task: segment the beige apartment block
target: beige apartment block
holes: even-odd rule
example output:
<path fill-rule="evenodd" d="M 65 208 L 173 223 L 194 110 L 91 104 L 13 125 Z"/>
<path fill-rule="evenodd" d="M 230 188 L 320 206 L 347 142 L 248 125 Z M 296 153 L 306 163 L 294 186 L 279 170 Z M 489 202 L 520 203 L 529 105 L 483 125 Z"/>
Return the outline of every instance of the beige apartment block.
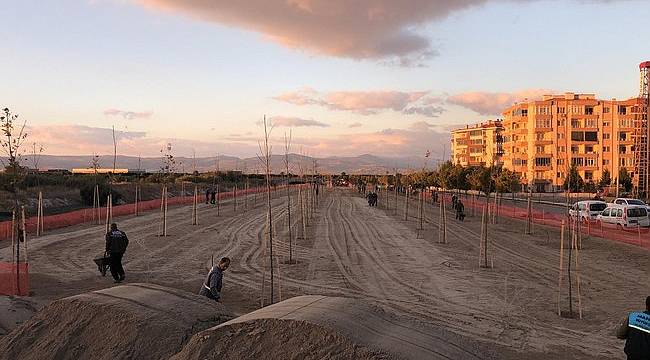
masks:
<path fill-rule="evenodd" d="M 451 133 L 451 148 L 452 160 L 454 164 L 459 164 L 463 166 L 489 166 L 495 164 L 501 164 L 502 145 L 501 147 L 503 126 L 500 120 L 489 120 L 489 121 L 454 130 Z"/>
<path fill-rule="evenodd" d="M 581 177 L 586 181 L 599 181 L 605 169 L 609 170 L 612 180 L 616 178 L 619 166 L 626 169 L 634 178 L 635 166 L 634 141 L 635 129 L 641 121 L 647 121 L 648 108 L 642 98 L 633 98 L 626 100 L 597 100 L 593 94 L 582 94 L 566 93 L 561 95 L 546 95 L 540 101 L 528 101 L 516 104 L 503 111 L 503 165 L 520 175 L 523 184 L 532 185 L 535 191 L 551 191 L 561 188 L 571 164 L 575 164 Z"/>

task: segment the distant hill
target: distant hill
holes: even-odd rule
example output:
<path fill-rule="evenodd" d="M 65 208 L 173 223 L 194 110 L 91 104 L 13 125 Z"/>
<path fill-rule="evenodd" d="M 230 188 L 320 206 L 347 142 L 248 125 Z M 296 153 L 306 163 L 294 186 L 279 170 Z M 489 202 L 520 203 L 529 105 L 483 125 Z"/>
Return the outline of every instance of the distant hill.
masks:
<path fill-rule="evenodd" d="M 290 169 L 291 173 L 300 173 L 300 166 L 305 173 L 311 172 L 315 162 L 317 172 L 321 173 L 376 174 L 392 173 L 396 170 L 402 172 L 409 170 L 421 169 L 425 163 L 425 157 L 382 157 L 366 154 L 349 157 L 334 157 L 314 158 L 297 154 L 289 154 Z M 93 155 L 79 156 L 42 155 L 39 162 L 39 169 L 58 169 L 89 168 Z M 219 170 L 240 170 L 250 173 L 263 172 L 263 167 L 261 162 L 257 157 L 241 158 L 230 156 L 219 156 Z M 153 157 L 142 158 L 118 155 L 116 164 L 116 168 L 141 169 L 151 172 L 159 171 L 162 163 L 162 157 Z M 195 159 L 196 169 L 201 172 L 210 171 L 216 168 L 217 157 L 204 157 Z M 176 162 L 177 171 L 192 172 L 194 167 L 194 159 L 185 157 L 177 157 Z M 274 173 L 285 172 L 284 155 L 273 155 L 271 159 L 271 166 Z M 113 156 L 105 155 L 100 157 L 100 166 L 106 168 L 113 168 Z M 440 160 L 428 158 L 427 162 L 427 168 L 434 168 Z M 23 164 L 31 167 L 31 162 L 27 159 Z"/>

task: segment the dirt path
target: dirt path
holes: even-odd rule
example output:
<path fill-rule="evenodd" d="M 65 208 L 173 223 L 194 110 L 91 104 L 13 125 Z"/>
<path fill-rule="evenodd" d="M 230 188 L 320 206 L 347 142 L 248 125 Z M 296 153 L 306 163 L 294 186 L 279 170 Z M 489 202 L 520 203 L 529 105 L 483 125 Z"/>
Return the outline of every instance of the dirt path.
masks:
<path fill-rule="evenodd" d="M 283 191 L 273 195 L 274 250 L 281 265 L 276 271 L 276 300 L 306 294 L 352 297 L 366 299 L 398 317 L 395 322 L 407 321 L 418 324 L 420 330 L 450 347 L 445 351 L 451 354 L 464 353 L 466 358 L 486 358 L 491 351 L 503 358 L 521 358 L 521 354 L 512 355 L 510 348 L 525 353 L 525 358 L 621 358 L 623 344 L 612 336 L 614 325 L 626 312 L 640 308 L 650 286 L 650 264 L 647 250 L 594 238 L 586 239 L 581 253 L 583 320 L 559 319 L 556 314 L 559 238 L 556 231 L 535 226 L 533 236 L 523 236 L 523 223 L 504 219 L 489 228 L 492 239 L 495 269 L 478 269 L 478 251 L 480 224 L 477 217 L 469 217 L 462 224 L 449 215 L 448 244 L 437 244 L 438 206 L 427 205 L 425 229 L 417 232 L 416 204 L 412 201 L 409 221 L 403 221 L 402 198 L 397 211 L 391 194 L 388 211 L 381 197 L 378 208 L 370 208 L 362 197 L 348 189 L 330 189 L 322 192 L 306 237 L 302 238 L 295 193 L 292 197 L 292 233 L 298 237 L 293 244 L 295 264 L 289 266 L 286 215 L 287 202 Z M 261 196 L 255 204 L 251 194 L 248 210 L 241 201 L 235 214 L 231 201 L 223 202 L 220 217 L 212 205 L 200 204 L 198 226 L 190 225 L 190 207 L 180 207 L 169 210 L 169 237 L 158 237 L 158 212 L 122 219 L 118 222 L 132 240 L 124 260 L 128 282 L 148 282 L 195 292 L 204 277 L 212 257 L 230 256 L 234 261 L 225 276 L 223 303 L 237 315 L 258 309 L 261 298 L 261 280 L 267 266 L 263 241 L 266 236 L 266 215 Z M 82 226 L 32 240 L 30 245 L 31 287 L 35 298 L 41 302 L 112 286 L 111 277 L 100 277 L 91 259 L 103 250 L 103 226 Z M 10 259 L 9 249 L 0 249 L 0 259 Z"/>

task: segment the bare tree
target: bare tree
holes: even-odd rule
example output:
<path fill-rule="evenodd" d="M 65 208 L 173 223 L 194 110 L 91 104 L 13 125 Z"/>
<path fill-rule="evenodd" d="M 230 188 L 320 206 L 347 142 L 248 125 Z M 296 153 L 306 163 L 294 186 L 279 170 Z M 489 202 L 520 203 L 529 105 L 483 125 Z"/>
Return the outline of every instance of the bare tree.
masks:
<path fill-rule="evenodd" d="M 20 227 L 21 222 L 15 221 L 20 210 L 19 189 L 18 184 L 23 174 L 23 170 L 20 164 L 21 156 L 21 147 L 27 137 L 27 133 L 25 132 L 26 120 L 20 125 L 15 125 L 18 121 L 18 115 L 11 112 L 8 108 L 4 108 L 0 117 L 0 127 L 2 131 L 2 138 L 0 138 L 0 145 L 7 156 L 7 161 L 0 160 L 5 170 L 10 176 L 10 184 L 9 189 L 13 197 L 13 211 L 12 233 L 18 235 L 17 241 L 12 241 L 12 255 L 15 254 L 16 276 L 16 281 L 18 293 L 21 293 L 20 284 L 20 243 L 24 241 L 25 237 L 24 233 L 25 229 Z"/>
<path fill-rule="evenodd" d="M 265 171 L 265 175 L 267 198 L 267 230 L 269 254 L 270 276 L 270 302 L 273 303 L 274 299 L 274 277 L 273 254 L 273 223 L 271 201 L 271 159 L 272 149 L 269 143 L 269 136 L 273 126 L 269 129 L 267 125 L 266 117 L 264 116 L 263 120 L 264 132 L 264 137 L 262 141 L 258 143 L 259 149 L 258 159 L 262 162 Z M 262 300 L 264 296 L 263 292 L 264 286 L 264 280 L 263 278 L 262 291 Z"/>
<path fill-rule="evenodd" d="M 291 211 L 291 200 L 289 184 L 290 182 L 290 168 L 289 155 L 292 135 L 290 130 L 288 138 L 286 132 L 284 137 L 285 143 L 285 152 L 284 161 L 286 173 L 286 186 L 287 208 L 287 225 L 289 245 L 289 263 L 293 264 L 292 234 Z"/>
<path fill-rule="evenodd" d="M 163 154 L 161 168 L 160 170 L 163 184 L 162 188 L 161 201 L 161 227 L 160 236 L 167 236 L 167 198 L 168 200 L 167 184 L 171 177 L 174 171 L 176 162 L 174 157 L 171 152 L 172 148 L 172 144 L 168 142 L 166 148 L 159 150 Z"/>

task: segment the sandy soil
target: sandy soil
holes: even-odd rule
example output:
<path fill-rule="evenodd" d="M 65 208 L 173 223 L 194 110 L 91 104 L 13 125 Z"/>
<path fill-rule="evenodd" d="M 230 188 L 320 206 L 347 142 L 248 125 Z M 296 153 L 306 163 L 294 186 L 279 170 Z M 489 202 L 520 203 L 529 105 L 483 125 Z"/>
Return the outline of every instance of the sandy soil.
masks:
<path fill-rule="evenodd" d="M 288 257 L 284 196 L 276 195 L 273 200 L 276 235 L 274 250 L 280 261 L 279 276 L 282 299 L 307 294 L 351 297 L 362 299 L 385 310 L 400 321 L 416 323 L 429 334 L 435 334 L 440 340 L 467 350 L 473 357 L 489 358 L 570 359 L 621 358 L 623 343 L 613 336 L 614 326 L 626 312 L 640 309 L 650 287 L 650 264 L 647 250 L 595 238 L 584 239 L 580 255 L 583 320 L 560 318 L 556 315 L 559 251 L 559 232 L 535 225 L 532 235 L 523 235 L 524 226 L 521 222 L 501 219 L 499 224 L 490 226 L 495 269 L 478 268 L 480 222 L 478 217 L 469 217 L 462 223 L 455 221 L 449 212 L 447 244 L 437 244 L 438 207 L 427 204 L 425 230 L 417 231 L 415 202 L 411 203 L 409 222 L 403 220 L 403 198 L 397 211 L 391 194 L 388 211 L 381 196 L 378 208 L 369 208 L 364 198 L 347 189 L 327 189 L 322 195 L 305 239 L 297 239 L 294 245 L 296 264 L 285 264 Z M 125 256 L 127 282 L 147 282 L 194 292 L 198 290 L 213 257 L 230 256 L 234 263 L 225 274 L 223 304 L 237 316 L 259 308 L 261 279 L 265 267 L 264 250 L 260 245 L 265 236 L 265 214 L 261 196 L 255 204 L 252 195 L 246 210 L 241 199 L 236 213 L 230 202 L 224 204 L 218 217 L 213 206 L 201 204 L 198 227 L 190 225 L 190 207 L 170 209 L 169 237 L 156 236 L 159 224 L 157 212 L 119 220 L 120 227 L 128 233 L 131 244 Z M 63 297 L 113 286 L 111 277 L 101 278 L 91 259 L 103 251 L 103 227 L 81 225 L 32 240 L 30 245 L 31 285 L 34 299 L 40 304 Z M 294 202 L 293 234 L 300 234 Z M 10 253 L 7 248 L 0 250 L 0 259 L 9 259 Z"/>

